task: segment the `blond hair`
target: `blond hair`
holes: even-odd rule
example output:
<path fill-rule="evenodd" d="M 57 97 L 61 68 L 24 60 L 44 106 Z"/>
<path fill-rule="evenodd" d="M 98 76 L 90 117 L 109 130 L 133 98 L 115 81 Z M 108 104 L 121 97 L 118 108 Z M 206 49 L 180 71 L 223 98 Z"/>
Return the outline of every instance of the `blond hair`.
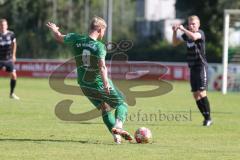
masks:
<path fill-rule="evenodd" d="M 107 25 L 104 19 L 100 17 L 96 16 L 94 16 L 91 21 L 90 25 L 90 29 L 91 31 L 96 30 L 103 29 L 101 28 L 106 28 L 107 26 Z"/>
<path fill-rule="evenodd" d="M 198 16 L 196 15 L 192 15 L 188 17 L 188 21 L 197 20 L 199 23 L 200 26 L 200 20 Z"/>
<path fill-rule="evenodd" d="M 7 20 L 3 18 L 4 19 L 0 19 L 0 23 L 7 22 Z"/>

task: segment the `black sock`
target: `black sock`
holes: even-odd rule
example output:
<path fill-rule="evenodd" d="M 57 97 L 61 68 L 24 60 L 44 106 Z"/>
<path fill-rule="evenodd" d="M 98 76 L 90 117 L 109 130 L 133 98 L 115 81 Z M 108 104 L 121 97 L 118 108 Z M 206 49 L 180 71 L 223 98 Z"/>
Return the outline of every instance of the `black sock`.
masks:
<path fill-rule="evenodd" d="M 206 116 L 204 116 L 206 120 L 207 120 L 211 119 L 210 114 L 210 105 L 207 97 L 208 96 L 204 97 L 201 99 L 200 100 L 204 107 L 204 115 Z"/>
<path fill-rule="evenodd" d="M 14 93 L 14 91 L 16 84 L 16 80 L 12 79 L 11 78 L 10 85 L 10 95 Z"/>
<path fill-rule="evenodd" d="M 200 112 L 201 112 L 205 119 L 204 112 L 205 112 L 204 107 L 201 100 L 202 99 L 198 100 L 197 99 L 196 103 L 198 107 Z"/>

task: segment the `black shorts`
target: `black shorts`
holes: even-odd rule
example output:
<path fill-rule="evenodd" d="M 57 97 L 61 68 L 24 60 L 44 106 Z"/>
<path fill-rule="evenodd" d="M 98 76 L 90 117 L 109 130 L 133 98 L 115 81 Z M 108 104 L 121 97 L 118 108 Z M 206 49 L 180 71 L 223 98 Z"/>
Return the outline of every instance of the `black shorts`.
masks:
<path fill-rule="evenodd" d="M 208 77 L 207 76 L 207 67 L 205 66 L 200 66 L 198 67 L 191 67 L 190 70 L 190 77 L 191 91 L 193 92 L 207 90 Z"/>
<path fill-rule="evenodd" d="M 16 71 L 14 67 L 14 63 L 11 61 L 1 61 L 0 59 L 0 69 L 1 71 L 4 67 L 7 73 L 8 71 L 9 73 L 14 72 Z"/>

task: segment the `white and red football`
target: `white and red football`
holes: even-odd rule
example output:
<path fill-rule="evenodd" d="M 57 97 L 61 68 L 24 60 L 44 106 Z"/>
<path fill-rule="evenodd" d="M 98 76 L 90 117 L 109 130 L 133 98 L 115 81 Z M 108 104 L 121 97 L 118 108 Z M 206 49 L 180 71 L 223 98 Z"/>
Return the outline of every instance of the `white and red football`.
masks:
<path fill-rule="evenodd" d="M 137 143 L 150 143 L 152 139 L 152 134 L 150 130 L 151 129 L 149 129 L 145 127 L 141 127 L 137 129 L 134 136 Z"/>

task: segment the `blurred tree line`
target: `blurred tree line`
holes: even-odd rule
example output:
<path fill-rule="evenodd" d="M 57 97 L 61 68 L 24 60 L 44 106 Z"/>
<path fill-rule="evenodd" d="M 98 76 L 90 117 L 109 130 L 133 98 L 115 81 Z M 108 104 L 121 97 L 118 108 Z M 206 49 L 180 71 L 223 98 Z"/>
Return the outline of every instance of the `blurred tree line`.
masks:
<path fill-rule="evenodd" d="M 88 25 L 91 18 L 95 15 L 101 16 L 106 19 L 107 15 L 106 16 L 107 0 L 0 0 L 0 18 L 6 18 L 9 23 L 9 29 L 14 31 L 16 33 L 18 45 L 18 58 L 66 58 L 71 56 L 70 52 L 65 46 L 57 44 L 54 40 L 51 34 L 45 26 L 46 22 L 50 21 L 54 22 L 60 26 L 63 33 L 73 32 L 84 33 L 88 33 Z M 130 60 L 176 61 L 184 61 L 185 57 L 185 46 L 173 47 L 165 41 L 160 39 L 157 34 L 155 39 L 146 39 L 143 44 L 138 42 L 135 31 L 135 22 L 136 18 L 135 14 L 136 10 L 136 0 L 117 0 L 113 2 L 113 41 L 118 42 L 123 39 L 128 39 L 133 40 L 134 46 L 128 53 Z M 177 0 L 176 4 L 177 14 L 177 18 L 181 18 L 186 19 L 188 15 L 195 14 L 201 18 L 201 27 L 205 32 L 207 39 L 207 53 L 208 59 L 212 62 L 221 62 L 223 31 L 223 14 L 225 8 L 240 8 L 240 0 L 200 0 L 196 1 L 188 0 Z"/>
<path fill-rule="evenodd" d="M 88 25 L 91 19 L 95 15 L 106 18 L 107 14 L 107 0 L 0 0 L 0 18 L 7 18 L 9 25 L 9 29 L 14 31 L 17 37 L 18 48 L 17 55 L 18 58 L 66 58 L 71 56 L 69 49 L 62 45 L 56 43 L 45 25 L 49 20 L 59 25 L 62 33 L 74 32 L 87 34 L 88 30 Z M 127 39 L 133 39 L 134 35 L 134 13 L 135 7 L 132 0 L 122 0 L 120 1 L 114 1 L 113 6 L 113 26 L 117 26 L 113 28 L 114 37 L 113 35 L 113 42 L 124 38 Z"/>

